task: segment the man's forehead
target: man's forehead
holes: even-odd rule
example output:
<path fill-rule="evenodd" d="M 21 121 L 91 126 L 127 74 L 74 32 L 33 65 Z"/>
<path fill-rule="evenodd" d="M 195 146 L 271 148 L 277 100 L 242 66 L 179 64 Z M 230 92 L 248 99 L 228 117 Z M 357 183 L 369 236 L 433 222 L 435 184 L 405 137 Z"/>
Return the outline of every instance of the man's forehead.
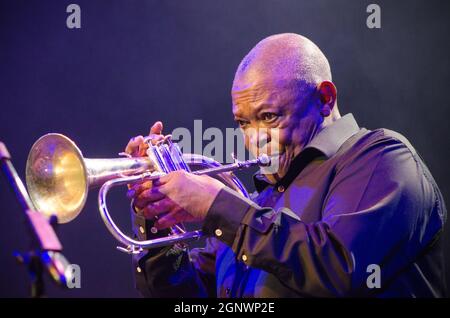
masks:
<path fill-rule="evenodd" d="M 233 101 L 233 111 L 240 106 L 244 106 L 250 104 L 258 104 L 261 102 L 275 102 L 276 100 L 288 98 L 293 96 L 297 84 L 295 80 L 282 78 L 283 79 L 270 79 L 262 81 L 250 82 L 252 81 L 234 81 L 231 94 Z"/>
<path fill-rule="evenodd" d="M 256 105 L 264 102 L 267 103 L 274 100 L 276 97 L 277 92 L 269 85 L 258 84 L 256 85 L 240 86 L 239 89 L 233 89 L 232 93 L 233 107 L 233 112 L 237 111 L 243 108 L 255 107 Z"/>
<path fill-rule="evenodd" d="M 298 81 L 294 79 L 280 78 L 267 78 L 269 79 L 249 80 L 235 80 L 232 87 L 231 94 L 233 98 L 238 98 L 244 96 L 248 96 L 257 97 L 261 95 L 266 95 L 274 93 L 278 94 L 284 92 L 289 92 L 293 88 L 294 88 L 298 85 Z"/>

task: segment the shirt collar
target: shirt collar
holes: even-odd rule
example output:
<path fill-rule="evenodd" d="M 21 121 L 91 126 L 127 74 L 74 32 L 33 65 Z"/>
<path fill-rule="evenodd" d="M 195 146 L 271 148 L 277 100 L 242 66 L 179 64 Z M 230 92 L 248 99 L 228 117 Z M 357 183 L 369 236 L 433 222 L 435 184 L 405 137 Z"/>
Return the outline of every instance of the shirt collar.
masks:
<path fill-rule="evenodd" d="M 332 157 L 339 149 L 345 141 L 359 131 L 359 127 L 352 114 L 350 113 L 340 118 L 330 125 L 321 130 L 310 142 L 305 148 L 314 148 L 319 150 L 328 158 Z"/>
<path fill-rule="evenodd" d="M 309 163 L 316 158 L 322 156 L 329 158 L 335 154 L 346 140 L 355 134 L 359 131 L 359 127 L 352 114 L 350 113 L 340 118 L 330 125 L 321 130 L 310 142 L 298 156 L 294 158 L 287 173 L 275 186 L 279 188 L 280 184 L 285 190 L 290 184 Z M 257 191 L 261 192 L 269 183 L 263 174 L 257 173 L 253 176 L 254 183 Z"/>

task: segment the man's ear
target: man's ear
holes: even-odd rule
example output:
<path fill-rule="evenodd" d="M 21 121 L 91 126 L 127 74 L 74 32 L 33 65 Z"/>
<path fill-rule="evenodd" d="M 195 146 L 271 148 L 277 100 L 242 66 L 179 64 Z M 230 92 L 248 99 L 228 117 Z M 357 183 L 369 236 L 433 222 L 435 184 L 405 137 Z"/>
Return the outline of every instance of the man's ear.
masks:
<path fill-rule="evenodd" d="M 318 90 L 322 104 L 329 104 L 331 108 L 334 106 L 336 100 L 337 94 L 337 90 L 335 85 L 330 81 L 322 81 L 318 86 Z"/>
<path fill-rule="evenodd" d="M 337 90 L 335 85 L 330 81 L 322 81 L 318 86 L 318 91 L 321 104 L 320 107 L 320 111 L 323 117 L 326 117 L 330 115 L 333 108 L 335 104 L 337 95 Z"/>

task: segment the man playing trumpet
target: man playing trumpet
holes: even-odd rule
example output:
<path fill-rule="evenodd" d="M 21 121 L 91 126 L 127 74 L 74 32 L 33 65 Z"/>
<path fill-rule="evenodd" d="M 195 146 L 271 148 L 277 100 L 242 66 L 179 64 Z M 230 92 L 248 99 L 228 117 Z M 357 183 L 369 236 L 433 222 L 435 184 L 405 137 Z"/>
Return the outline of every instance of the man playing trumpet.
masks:
<path fill-rule="evenodd" d="M 351 114 L 341 116 L 338 109 L 336 88 L 332 81 L 329 63 L 319 48 L 309 40 L 297 34 L 280 34 L 263 39 L 244 58 L 237 69 L 232 88 L 233 114 L 244 135 L 246 148 L 255 156 L 261 155 L 261 144 L 277 147 L 278 169 L 272 173 L 255 175 L 256 196 L 252 202 L 211 177 L 195 175 L 184 171 L 172 172 L 154 181 L 148 181 L 130 186 L 128 196 L 133 199 L 134 233 L 141 240 L 153 237 L 150 229 L 156 227 L 164 234 L 166 229 L 180 222 L 202 222 L 207 241 L 205 248 L 189 250 L 179 245 L 146 251 L 134 257 L 137 287 L 143 295 L 153 297 L 316 297 L 355 296 L 398 297 L 439 297 L 444 295 L 443 266 L 441 239 L 446 209 L 438 187 L 419 155 L 404 136 L 386 129 L 367 130 L 359 127 Z M 146 145 L 143 136 L 132 138 L 125 151 L 133 156 L 145 156 Z M 156 122 L 150 132 L 155 142 L 162 137 L 162 122 Z"/>

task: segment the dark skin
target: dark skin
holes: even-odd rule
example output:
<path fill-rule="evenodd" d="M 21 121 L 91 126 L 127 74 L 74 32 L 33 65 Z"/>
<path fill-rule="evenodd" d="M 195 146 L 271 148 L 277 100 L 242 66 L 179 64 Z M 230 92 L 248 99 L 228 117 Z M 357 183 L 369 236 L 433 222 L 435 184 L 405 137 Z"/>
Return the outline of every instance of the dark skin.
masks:
<path fill-rule="evenodd" d="M 244 133 L 246 147 L 255 157 L 266 152 L 269 156 L 273 150 L 278 154 L 279 166 L 276 173 L 266 175 L 269 181 L 274 183 L 285 175 L 292 161 L 320 130 L 340 117 L 336 108 L 334 116 L 330 116 L 336 100 L 336 89 L 333 83 L 325 81 L 318 85 L 317 90 L 309 91 L 306 96 L 298 96 L 294 88 L 280 80 L 252 79 L 253 83 L 247 79 L 242 80 L 238 79 L 234 82 L 232 93 L 233 101 L 233 113 L 236 121 Z"/>
<path fill-rule="evenodd" d="M 332 123 L 340 117 L 336 104 L 336 86 L 331 82 L 326 80 L 321 82 L 313 89 L 302 96 L 292 83 L 295 79 L 285 78 L 278 78 L 276 74 L 252 72 L 236 74 L 232 90 L 233 112 L 236 121 L 244 133 L 246 148 L 255 155 L 263 153 L 272 154 L 270 149 L 276 149 L 279 154 L 279 166 L 278 170 L 265 176 L 269 181 L 274 183 L 286 173 L 292 161 L 321 129 Z M 158 229 L 168 228 L 181 222 L 200 222 L 204 220 L 212 203 L 224 185 L 215 179 L 208 176 L 199 176 L 182 171 L 175 171 L 154 181 L 148 181 L 131 186 L 128 192 L 128 197 L 133 198 L 137 212 L 149 219 L 157 218 L 155 225 Z M 132 156 L 144 156 L 146 148 L 143 136 L 138 136 L 130 140 L 125 151 Z M 156 140 L 163 138 L 162 132 L 163 126 L 161 122 L 156 122 L 150 130 L 150 134 L 156 136 Z M 262 143 L 270 145 L 265 148 L 260 147 Z"/>
<path fill-rule="evenodd" d="M 134 205 L 137 213 L 142 215 L 149 219 L 158 219 L 154 226 L 159 229 L 167 228 L 181 222 L 195 222 L 203 220 L 214 199 L 224 186 L 222 183 L 208 176 L 199 176 L 182 171 L 176 171 L 152 181 L 147 181 L 133 185 L 129 189 L 127 196 L 134 199 Z M 144 142 L 144 136 L 138 136 L 131 139 L 124 151 L 133 156 L 144 156 L 147 146 Z M 155 143 L 163 138 L 162 131 L 163 126 L 161 122 L 157 122 L 149 129 Z M 184 188 L 184 192 L 179 190 Z"/>

